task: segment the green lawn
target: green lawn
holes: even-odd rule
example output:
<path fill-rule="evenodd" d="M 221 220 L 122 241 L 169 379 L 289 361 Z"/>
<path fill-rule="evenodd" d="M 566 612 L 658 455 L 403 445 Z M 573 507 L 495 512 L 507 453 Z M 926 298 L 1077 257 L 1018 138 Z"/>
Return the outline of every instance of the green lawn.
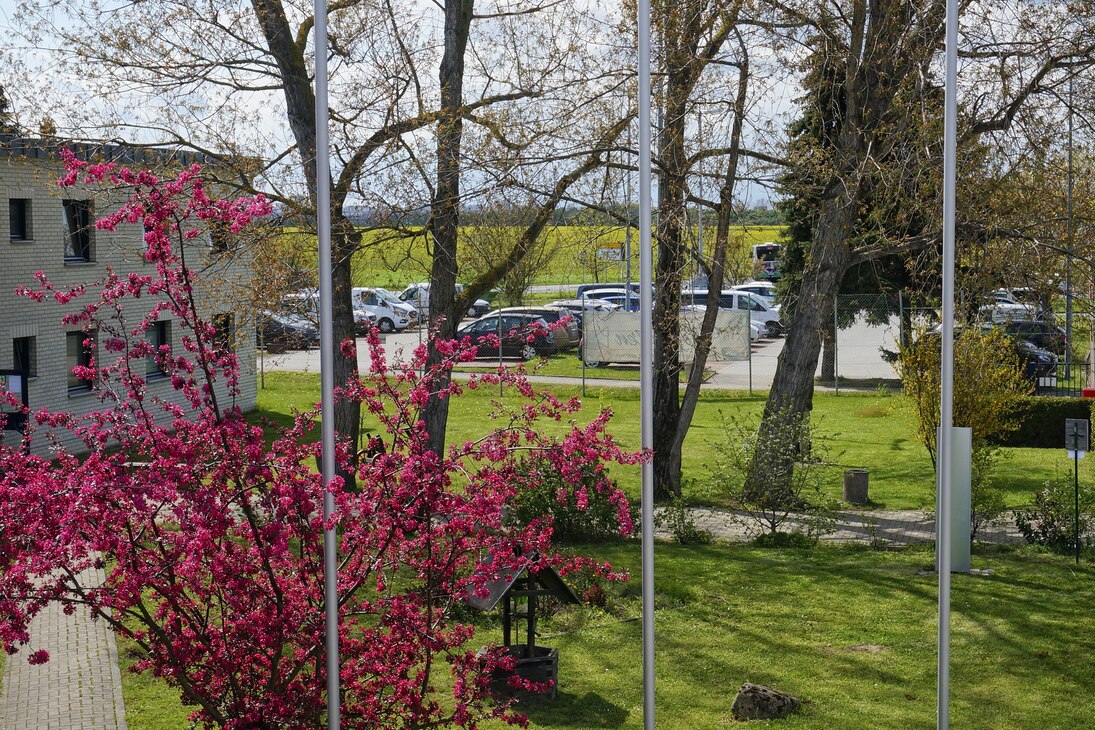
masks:
<path fill-rule="evenodd" d="M 658 725 L 665 728 L 718 728 L 729 724 L 729 709 L 738 685 L 747 681 L 770 684 L 809 700 L 804 712 L 778 726 L 792 728 L 929 728 L 934 726 L 936 577 L 919 572 L 933 560 L 924 547 L 878 553 L 859 546 L 824 546 L 811 550 L 765 550 L 743 545 L 692 547 L 657 544 Z M 975 550 L 974 566 L 993 570 L 989 577 L 955 576 L 953 589 L 952 714 L 954 727 L 1064 729 L 1095 726 L 1095 615 L 1089 609 L 1095 593 L 1092 567 L 1033 550 Z M 533 728 L 637 728 L 642 727 L 639 559 L 636 543 L 584 545 L 582 551 L 631 570 L 636 579 L 616 590 L 613 611 L 584 608 L 555 616 L 541 625 L 543 641 L 560 649 L 560 695 L 556 702 L 538 702 L 529 708 Z M 876 393 L 815 396 L 823 440 L 837 457 L 827 485 L 837 495 L 844 467 L 869 468 L 872 499 L 880 507 L 919 507 L 931 503 L 931 465 L 914 436 L 911 414 L 897 397 Z M 134 730 L 183 730 L 187 713 L 163 682 L 125 672 L 131 657 L 122 642 L 123 681 L 129 726 Z M 700 481 L 711 455 L 710 441 L 723 432 L 719 413 L 759 414 L 764 397 L 725 392 L 705 392 L 684 455 L 685 478 Z M 1028 503 L 1033 487 L 1067 465 L 1063 452 L 1012 448 L 1000 473 L 1010 504 Z M 317 374 L 271 373 L 259 397 L 259 414 L 284 422 L 294 408 L 310 408 L 318 394 Z M 638 390 L 633 388 L 590 389 L 584 403 L 590 414 L 608 406 L 615 411 L 613 430 L 624 446 L 638 446 Z M 483 432 L 498 392 L 473 391 L 450 411 L 451 440 Z M 619 468 L 615 474 L 632 498 L 638 495 L 638 470 Z M 720 503 L 721 494 L 689 483 L 685 493 L 696 501 Z M 500 639 L 496 618 L 484 616 L 477 644 Z M 561 396 L 578 392 L 576 385 L 553 388 Z M 1081 478 L 1093 477 L 1087 460 Z"/>
<path fill-rule="evenodd" d="M 919 572 L 933 561 L 931 552 L 921 549 L 881 552 L 856 547 L 824 546 L 808 551 L 729 546 L 684 547 L 659 543 L 656 548 L 657 719 L 659 727 L 683 730 L 727 727 L 734 693 L 744 681 L 769 684 L 809 701 L 801 714 L 772 726 L 791 728 L 907 729 L 935 727 L 936 576 Z M 1088 562 L 1076 567 L 1068 559 L 1024 550 L 975 552 L 974 567 L 992 569 L 991 577 L 954 576 L 952 594 L 952 726 L 970 729 L 1068 730 L 1095 726 L 1095 615 L 1090 610 L 1095 572 Z M 615 606 L 611 613 L 584 606 L 541 623 L 542 642 L 560 650 L 560 696 L 553 702 L 539 701 L 528 708 L 532 727 L 545 729 L 640 728 L 642 723 L 639 556 L 636 544 L 601 544 L 585 548 L 591 554 L 632 570 L 633 581 L 614 590 Z M 186 711 L 162 682 L 122 672 L 130 730 L 184 730 Z M 501 640 L 494 617 L 484 617 L 475 645 Z"/>
<path fill-rule="evenodd" d="M 900 397 L 880 392 L 863 393 L 817 393 L 814 400 L 820 435 L 833 463 L 825 471 L 826 492 L 839 499 L 844 469 L 857 468 L 869 470 L 871 507 L 889 509 L 916 509 L 930 507 L 934 501 L 934 471 L 925 449 L 916 439 L 913 415 Z M 725 432 L 723 417 L 737 414 L 758 419 L 767 394 L 704 390 L 686 441 L 682 460 L 686 499 L 698 504 L 727 505 L 723 492 L 710 482 L 709 466 L 716 443 Z M 1059 474 L 1071 474 L 1072 464 L 1062 449 L 1005 448 L 995 477 L 1010 508 L 1028 504 L 1043 481 Z M 306 409 L 318 399 L 319 379 L 315 373 L 268 373 L 265 390 L 259 391 L 259 412 L 284 423 L 293 408 Z M 611 429 L 623 447 L 639 448 L 639 389 L 588 387 L 582 411 L 592 415 L 607 407 L 614 412 Z M 496 388 L 469 391 L 450 412 L 450 439 L 462 440 L 481 433 L 495 407 Z M 616 467 L 613 473 L 627 493 L 636 501 L 641 488 L 638 467 Z M 559 396 L 581 395 L 580 383 L 550 387 Z M 1095 465 L 1091 458 L 1080 462 L 1081 479 L 1095 480 Z M 561 428 L 545 422 L 545 428 Z"/>

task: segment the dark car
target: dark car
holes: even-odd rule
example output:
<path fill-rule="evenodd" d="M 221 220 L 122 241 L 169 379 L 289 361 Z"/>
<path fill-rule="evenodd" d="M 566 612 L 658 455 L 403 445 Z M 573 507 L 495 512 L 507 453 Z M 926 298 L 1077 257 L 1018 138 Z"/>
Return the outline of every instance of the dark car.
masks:
<path fill-rule="evenodd" d="M 1040 321 L 1009 321 L 991 325 L 1001 328 L 1005 333 L 1014 338 L 1028 341 L 1037 347 L 1051 352 L 1058 356 L 1064 353 L 1068 343 L 1065 331 L 1060 327 L 1052 323 Z"/>
<path fill-rule="evenodd" d="M 1028 340 L 1022 339 L 1015 339 L 1015 348 L 1018 355 L 1021 369 L 1025 377 L 1036 382 L 1041 377 L 1052 377 L 1056 375 L 1057 363 L 1057 356 L 1048 350 L 1038 347 Z"/>
<path fill-rule="evenodd" d="M 476 358 L 499 357 L 499 341 L 501 342 L 501 357 L 516 357 L 526 360 L 553 354 L 557 351 L 555 336 L 545 321 L 537 315 L 520 313 L 503 313 L 499 315 L 483 317 L 463 326 L 457 330 L 456 337 L 460 339 L 466 337 L 471 338 L 476 347 Z"/>
<path fill-rule="evenodd" d="M 267 311 L 259 314 L 257 318 L 257 334 L 259 345 L 271 353 L 281 353 L 293 349 L 306 349 L 319 344 L 319 329 L 305 316 L 298 314 L 281 314 Z"/>
<path fill-rule="evenodd" d="M 488 317 L 496 317 L 500 312 L 504 315 L 513 313 L 535 315 L 547 322 L 554 334 L 555 343 L 558 350 L 568 350 L 577 348 L 581 336 L 580 323 L 576 315 L 568 309 L 563 307 L 542 306 L 530 307 L 510 307 L 488 313 Z"/>

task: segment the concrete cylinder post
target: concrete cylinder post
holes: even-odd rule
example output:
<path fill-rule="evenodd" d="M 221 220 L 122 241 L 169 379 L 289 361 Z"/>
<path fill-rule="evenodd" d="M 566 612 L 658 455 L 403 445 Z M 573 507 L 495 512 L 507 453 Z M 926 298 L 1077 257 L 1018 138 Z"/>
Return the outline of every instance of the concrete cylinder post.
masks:
<path fill-rule="evenodd" d="M 867 470 L 863 469 L 849 469 L 844 471 L 843 484 L 843 500 L 848 503 L 855 505 L 865 505 L 868 501 L 868 482 L 869 474 Z"/>

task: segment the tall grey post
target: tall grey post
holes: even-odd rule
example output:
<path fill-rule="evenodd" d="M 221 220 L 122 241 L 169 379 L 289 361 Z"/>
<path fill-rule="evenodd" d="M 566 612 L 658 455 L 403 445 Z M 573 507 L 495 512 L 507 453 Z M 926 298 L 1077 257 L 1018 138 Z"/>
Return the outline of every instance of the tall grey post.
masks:
<path fill-rule="evenodd" d="M 321 403 L 321 470 L 324 487 L 330 484 L 335 475 L 334 376 L 333 370 L 335 353 L 333 332 L 330 166 L 328 120 L 327 47 L 327 0 L 316 0 L 314 7 L 316 108 L 316 206 L 319 288 Z M 340 729 L 339 634 L 337 579 L 337 536 L 335 528 L 324 528 L 324 591 L 328 729 Z M 327 525 L 334 510 L 334 496 L 325 490 L 323 500 L 323 516 Z"/>
<path fill-rule="evenodd" d="M 945 85 L 944 127 L 943 270 L 940 421 L 941 435 L 938 445 L 940 471 L 938 523 L 949 524 L 951 511 L 953 398 L 954 374 L 953 362 L 955 267 L 955 218 L 957 119 L 958 0 L 946 0 Z M 950 570 L 938 570 L 937 728 L 949 728 L 950 599 Z M 950 531 L 941 532 L 937 548 L 940 565 L 949 565 L 951 549 Z"/>
<path fill-rule="evenodd" d="M 641 447 L 649 453 L 653 445 L 653 423 L 652 262 L 651 157 L 650 0 L 638 0 L 637 12 L 638 28 L 639 203 L 640 287 L 640 357 Z M 642 464 L 641 481 L 641 534 L 643 697 L 644 730 L 652 730 L 655 726 L 654 601 L 654 571 L 653 470 L 649 460 Z"/>

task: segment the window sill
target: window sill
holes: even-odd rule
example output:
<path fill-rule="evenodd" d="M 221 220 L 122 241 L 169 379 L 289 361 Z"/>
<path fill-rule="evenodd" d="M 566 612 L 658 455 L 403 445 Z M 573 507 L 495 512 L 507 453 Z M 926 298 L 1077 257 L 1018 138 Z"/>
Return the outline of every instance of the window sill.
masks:
<path fill-rule="evenodd" d="M 67 394 L 69 399 L 78 398 L 95 394 L 94 388 L 78 388 L 80 389 L 70 388 Z"/>
<path fill-rule="evenodd" d="M 13 244 L 33 244 L 35 239 L 16 238 L 14 237 L 9 240 Z"/>
<path fill-rule="evenodd" d="M 94 266 L 97 262 L 93 260 L 79 259 L 65 259 L 63 262 L 65 266 L 73 266 L 77 267 L 84 266 Z"/>

